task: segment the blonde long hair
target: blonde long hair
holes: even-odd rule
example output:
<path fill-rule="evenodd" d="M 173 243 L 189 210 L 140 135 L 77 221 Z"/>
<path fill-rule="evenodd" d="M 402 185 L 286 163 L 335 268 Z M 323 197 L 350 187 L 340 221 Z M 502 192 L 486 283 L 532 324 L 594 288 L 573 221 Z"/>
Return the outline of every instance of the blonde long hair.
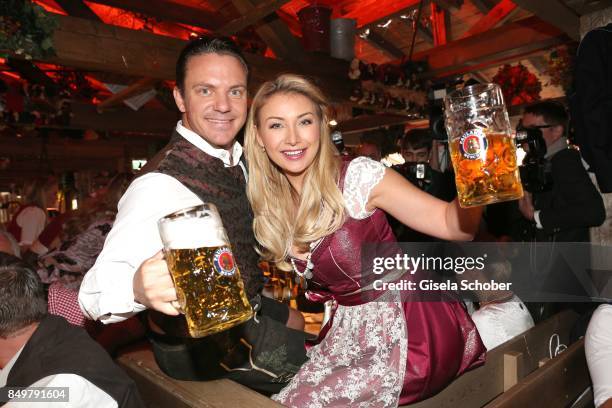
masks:
<path fill-rule="evenodd" d="M 307 79 L 296 75 L 286 74 L 280 76 L 275 80 L 264 83 L 255 95 L 247 120 L 245 134 L 245 155 L 247 159 L 249 171 L 249 181 L 247 187 L 247 194 L 254 212 L 254 234 L 260 246 L 257 250 L 263 258 L 275 263 L 280 270 L 290 270 L 291 266 L 286 260 L 293 244 L 302 251 L 307 251 L 309 244 L 337 230 L 342 224 L 345 212 L 342 194 L 337 184 L 339 178 L 341 161 L 329 135 L 327 108 L 328 103 L 321 91 Z M 285 174 L 270 160 L 257 141 L 257 130 L 260 110 L 270 98 L 278 94 L 285 95 L 298 94 L 307 97 L 316 108 L 316 114 L 320 123 L 320 140 L 319 149 L 312 164 L 306 171 L 302 190 L 299 196 L 291 186 Z"/>

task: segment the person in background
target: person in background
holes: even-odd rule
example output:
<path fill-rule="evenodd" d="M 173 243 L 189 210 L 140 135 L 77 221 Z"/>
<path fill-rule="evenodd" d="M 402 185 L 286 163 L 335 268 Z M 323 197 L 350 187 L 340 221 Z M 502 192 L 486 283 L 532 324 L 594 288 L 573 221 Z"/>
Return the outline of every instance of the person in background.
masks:
<path fill-rule="evenodd" d="M 589 242 L 589 227 L 601 225 L 605 218 L 605 210 L 601 196 L 591 181 L 584 166 L 579 150 L 568 142 L 567 136 L 568 116 L 565 109 L 561 104 L 550 101 L 542 101 L 526 108 L 521 119 L 522 127 L 541 131 L 546 146 L 545 161 L 545 171 L 549 178 L 549 185 L 540 191 L 533 193 L 525 191 L 524 197 L 518 201 L 519 209 L 525 221 L 522 234 L 527 241 L 534 240 L 538 242 Z"/>
<path fill-rule="evenodd" d="M 17 211 L 6 229 L 13 235 L 20 245 L 22 255 L 25 256 L 27 251 L 31 250 L 36 253 L 39 249 L 31 247 L 45 227 L 47 222 L 47 208 L 52 205 L 56 204 L 58 187 L 56 181 L 51 178 L 41 178 L 26 186 L 24 204 Z"/>
<path fill-rule="evenodd" d="M 540 188 L 532 188 L 533 192 L 525 191 L 523 196 L 518 202 L 519 213 L 514 223 L 513 238 L 518 241 L 529 242 L 590 242 L 589 228 L 603 223 L 606 215 L 602 198 L 587 173 L 579 149 L 568 142 L 567 131 L 569 118 L 564 106 L 554 101 L 542 101 L 529 106 L 524 111 L 521 121 L 521 126 L 534 134 L 541 134 L 545 147 L 545 152 L 528 151 L 523 163 L 532 155 L 544 153 L 542 160 L 544 179 Z M 588 295 L 579 282 L 574 272 L 563 259 L 556 258 L 548 262 L 543 248 L 538 259 L 539 263 L 536 272 L 540 274 L 537 279 L 543 290 L 586 298 Z M 560 309 L 570 306 L 583 315 L 575 328 L 578 336 L 584 333 L 590 313 L 596 305 L 592 303 L 535 303 L 527 304 L 536 323 L 549 317 Z M 576 259 L 587 259 L 590 255 L 583 253 L 589 250 L 586 245 L 576 245 L 572 256 Z"/>
<path fill-rule="evenodd" d="M 406 163 L 393 167 L 397 171 L 418 188 L 442 200 L 450 202 L 457 196 L 453 178 L 451 173 L 443 173 L 430 166 L 433 140 L 430 129 L 411 129 L 400 140 L 400 151 Z M 390 217 L 390 223 L 399 242 L 422 242 L 439 241 L 436 238 L 413 229 Z"/>
<path fill-rule="evenodd" d="M 15 257 L 0 253 L 0 334 L 0 386 L 5 396 L 9 390 L 18 387 L 67 387 L 65 394 L 67 400 L 63 403 L 53 403 L 49 405 L 69 408 L 139 408 L 144 406 L 134 382 L 115 364 L 107 353 L 82 329 L 70 325 L 62 318 L 47 314 L 46 301 L 42 283 L 34 270 L 27 264 Z M 24 403 L 9 401 L 4 407 L 25 407 Z"/>
<path fill-rule="evenodd" d="M 516 294 L 509 290 L 484 290 L 475 292 L 478 302 L 478 310 L 474 311 L 471 315 L 486 348 L 490 350 L 502 344 L 516 336 L 534 327 L 534 322 L 527 307 Z M 502 259 L 497 259 L 493 257 L 487 259 L 485 271 L 469 270 L 462 275 L 462 279 L 485 281 L 511 282 L 512 266 L 509 261 Z"/>
<path fill-rule="evenodd" d="M 120 173 L 111 180 L 103 193 L 94 200 L 90 200 L 86 205 L 75 211 L 71 215 L 64 223 L 59 247 L 41 257 L 38 262 L 39 266 L 38 272 L 44 284 L 51 284 L 55 282 L 61 282 L 66 288 L 78 291 L 82 278 L 93 265 L 97 257 L 103 248 L 104 242 L 113 225 L 117 211 L 117 204 L 133 178 L 132 173 Z"/>
<path fill-rule="evenodd" d="M 43 283 L 48 286 L 48 307 L 51 314 L 63 317 L 70 323 L 77 326 L 85 327 L 92 337 L 102 345 L 112 356 L 119 347 L 133 342 L 144 337 L 144 329 L 138 318 L 134 317 L 115 325 L 107 326 L 88 320 L 80 309 L 78 301 L 78 291 L 84 275 L 93 265 L 102 248 L 115 220 L 118 202 L 133 178 L 132 173 L 119 173 L 109 182 L 107 186 L 96 194 L 96 198 L 89 201 L 79 209 L 71 212 L 64 222 L 63 231 L 59 234 L 62 239 L 57 249 L 53 250 L 39 258 L 37 271 Z"/>
<path fill-rule="evenodd" d="M 596 408 L 612 408 L 612 304 L 603 304 L 595 311 L 590 321 L 585 338 L 585 351 L 587 362 L 593 385 L 594 403 Z"/>
<path fill-rule="evenodd" d="M 413 129 L 406 132 L 402 138 L 400 144 L 400 151 L 405 161 L 405 167 L 410 169 L 414 173 L 413 167 L 418 164 L 424 165 L 424 173 L 420 178 L 415 174 L 409 179 L 422 190 L 436 197 L 445 201 L 452 201 L 456 195 L 456 191 L 453 178 L 451 173 L 442 173 L 431 165 L 433 141 L 433 135 L 429 129 Z"/>

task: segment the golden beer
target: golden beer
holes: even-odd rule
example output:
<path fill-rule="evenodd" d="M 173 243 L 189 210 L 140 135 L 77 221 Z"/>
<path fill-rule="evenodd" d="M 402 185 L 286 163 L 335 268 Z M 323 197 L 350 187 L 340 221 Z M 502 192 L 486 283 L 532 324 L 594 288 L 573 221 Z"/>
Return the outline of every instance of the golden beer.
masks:
<path fill-rule="evenodd" d="M 454 171 L 459 202 L 462 207 L 466 207 L 522 198 L 523 192 L 518 170 L 515 144 L 512 138 L 505 134 L 482 132 L 482 138 L 477 136 L 471 139 L 467 138 L 457 138 L 449 144 Z"/>
<path fill-rule="evenodd" d="M 244 285 L 228 239 L 216 207 L 208 202 L 201 205 L 176 212 L 160 219 L 158 224 L 168 268 L 173 279 L 179 303 L 185 316 L 190 335 L 194 337 L 202 337 L 222 331 L 248 320 L 252 317 L 253 312 L 244 290 Z"/>
<path fill-rule="evenodd" d="M 222 331 L 248 320 L 252 317 L 252 310 L 244 291 L 244 285 L 240 277 L 239 271 L 230 248 L 226 246 L 206 247 L 194 249 L 170 249 L 166 254 L 168 266 L 173 278 L 178 298 L 186 318 L 189 331 L 192 337 L 203 337 L 216 332 Z"/>
<path fill-rule="evenodd" d="M 518 168 L 515 143 L 511 131 L 509 119 L 503 100 L 501 89 L 495 84 L 480 84 L 465 87 L 450 94 L 445 100 L 445 123 L 449 140 L 449 148 L 454 169 L 459 203 L 463 207 L 476 206 L 517 199 L 524 196 Z"/>

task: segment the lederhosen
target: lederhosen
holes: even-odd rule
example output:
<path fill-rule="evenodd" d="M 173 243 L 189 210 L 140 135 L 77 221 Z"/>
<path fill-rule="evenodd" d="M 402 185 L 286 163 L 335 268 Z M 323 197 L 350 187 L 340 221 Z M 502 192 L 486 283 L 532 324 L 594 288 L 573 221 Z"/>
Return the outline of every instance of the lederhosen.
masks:
<path fill-rule="evenodd" d="M 143 172 L 159 172 L 173 177 L 194 193 L 204 202 L 212 202 L 218 208 L 230 241 L 248 295 L 258 312 L 256 318 L 227 331 L 200 339 L 188 338 L 184 316 L 172 317 L 153 311 L 148 311 L 150 319 L 168 335 L 161 336 L 151 332 L 150 336 L 157 362 L 162 370 L 172 377 L 185 380 L 205 380 L 219 378 L 229 378 L 262 392 L 273 393 L 279 391 L 290 379 L 307 359 L 304 346 L 304 333 L 285 327 L 286 316 L 282 322 L 266 314 L 266 309 L 271 310 L 275 308 L 273 302 L 258 295 L 263 285 L 263 275 L 257 265 L 259 259 L 255 249 L 256 242 L 252 228 L 253 216 L 246 194 L 245 181 L 241 166 L 225 167 L 222 161 L 205 153 L 175 132 L 168 145 L 146 164 Z"/>
<path fill-rule="evenodd" d="M 120 408 L 141 408 L 145 406 L 141 399 L 135 384 L 112 360 L 108 354 L 103 348 L 90 338 L 86 331 L 79 327 L 71 325 L 63 318 L 58 316 L 48 315 L 41 322 L 23 349 L 20 355 L 8 375 L 6 387 L 27 387 L 39 380 L 48 376 L 60 374 L 73 374 L 83 377 L 105 392 L 115 400 Z"/>

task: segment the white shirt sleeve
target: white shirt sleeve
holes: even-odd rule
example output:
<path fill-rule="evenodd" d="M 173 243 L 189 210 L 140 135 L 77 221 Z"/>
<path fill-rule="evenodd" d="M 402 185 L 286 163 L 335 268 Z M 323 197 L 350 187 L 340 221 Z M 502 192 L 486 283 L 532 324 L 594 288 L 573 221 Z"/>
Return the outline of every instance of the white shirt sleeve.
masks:
<path fill-rule="evenodd" d="M 92 319 L 108 323 L 114 323 L 124 320 L 145 309 L 143 305 L 135 302 L 132 283 L 134 274 L 142 262 L 154 255 L 163 247 L 158 230 L 157 221 L 164 216 L 184 208 L 201 204 L 202 202 L 196 195 L 172 177 L 159 173 L 150 173 L 136 179 L 130 186 L 119 202 L 117 216 L 112 229 L 106 238 L 104 246 L 94 265 L 85 276 L 81 285 L 79 295 L 80 306 L 84 313 Z"/>
<path fill-rule="evenodd" d="M 367 211 L 366 206 L 368 202 L 371 191 L 383 178 L 386 168 L 382 163 L 373 160 L 367 157 L 357 157 L 350 162 L 346 171 L 344 183 L 343 196 L 346 208 L 350 217 L 357 219 L 364 219 L 371 215 L 373 211 Z"/>
<path fill-rule="evenodd" d="M 21 238 L 19 244 L 22 245 L 31 245 L 38 237 L 45 227 L 46 221 L 46 213 L 42 209 L 35 206 L 28 206 L 17 217 L 17 223 L 21 228 Z"/>
<path fill-rule="evenodd" d="M 595 406 L 598 407 L 612 397 L 612 363 L 612 305 L 600 305 L 591 318 L 585 338 L 585 352 L 590 373 L 593 385 Z"/>
<path fill-rule="evenodd" d="M 68 402 L 29 402 L 31 403 L 23 402 L 10 401 L 3 407 L 8 408 L 18 408 L 42 406 L 54 408 L 117 408 L 118 404 L 111 396 L 83 377 L 73 374 L 58 374 L 45 377 L 30 385 L 30 387 L 68 387 Z"/>

